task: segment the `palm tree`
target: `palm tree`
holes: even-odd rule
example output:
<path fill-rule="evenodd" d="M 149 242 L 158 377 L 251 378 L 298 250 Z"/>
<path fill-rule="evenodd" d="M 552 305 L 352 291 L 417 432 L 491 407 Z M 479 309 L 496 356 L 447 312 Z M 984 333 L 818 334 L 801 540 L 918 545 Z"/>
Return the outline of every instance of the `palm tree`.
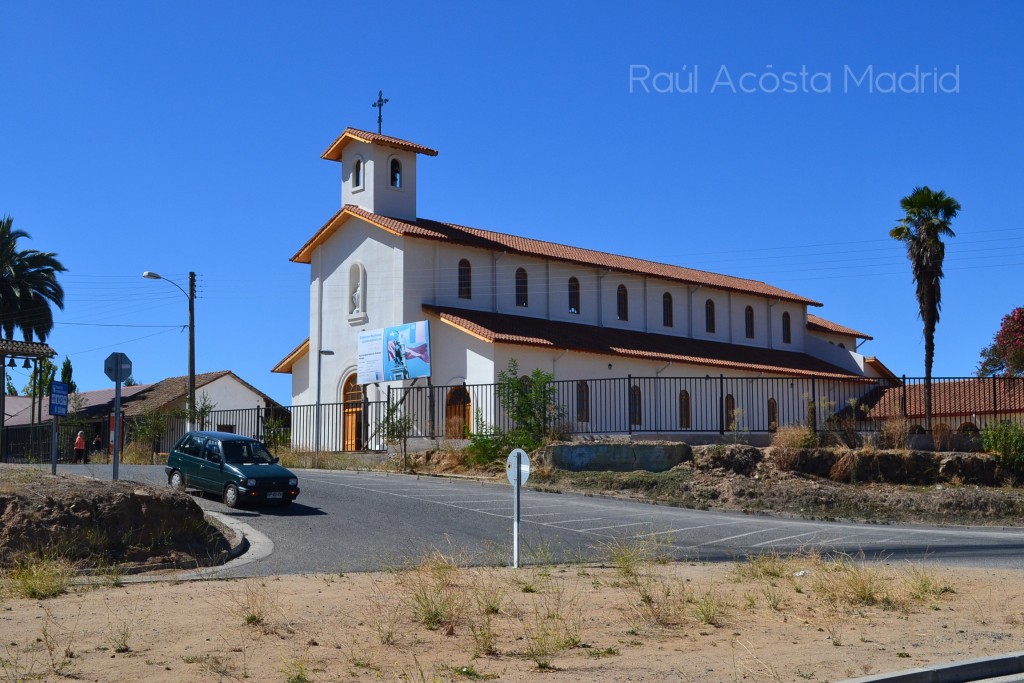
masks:
<path fill-rule="evenodd" d="M 0 331 L 6 339 L 12 339 L 16 328 L 21 330 L 25 341 L 36 339 L 43 342 L 53 329 L 52 304 L 63 310 L 64 292 L 55 275 L 66 270 L 53 252 L 42 252 L 34 249 L 18 250 L 18 240 L 31 237 L 28 233 L 13 228 L 13 219 L 8 215 L 0 219 Z"/>
<path fill-rule="evenodd" d="M 941 284 L 945 247 L 941 237 L 956 237 L 950 225 L 961 208 L 960 204 L 942 191 L 934 191 L 926 186 L 915 188 L 909 195 L 902 198 L 900 203 L 905 215 L 890 233 L 891 237 L 904 243 L 911 263 L 920 317 L 924 325 L 925 357 L 925 383 L 924 390 L 926 430 L 930 432 L 932 412 L 931 375 L 934 356 L 934 332 L 940 316 L 941 302 Z"/>

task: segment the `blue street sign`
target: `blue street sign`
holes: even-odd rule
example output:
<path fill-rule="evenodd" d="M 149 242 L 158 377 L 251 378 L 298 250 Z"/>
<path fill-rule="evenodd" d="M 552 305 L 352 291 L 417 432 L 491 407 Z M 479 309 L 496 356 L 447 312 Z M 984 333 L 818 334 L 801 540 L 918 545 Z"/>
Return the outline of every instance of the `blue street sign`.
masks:
<path fill-rule="evenodd" d="M 51 381 L 50 392 L 49 415 L 54 416 L 66 416 L 68 411 L 68 383 Z"/>

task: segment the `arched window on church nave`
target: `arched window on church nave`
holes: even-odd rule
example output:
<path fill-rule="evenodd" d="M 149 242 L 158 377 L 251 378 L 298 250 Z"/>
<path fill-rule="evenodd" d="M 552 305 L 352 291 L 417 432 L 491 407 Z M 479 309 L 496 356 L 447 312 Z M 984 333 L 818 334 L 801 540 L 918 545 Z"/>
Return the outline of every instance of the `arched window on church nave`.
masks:
<path fill-rule="evenodd" d="M 782 314 L 782 339 L 783 343 L 788 344 L 792 343 L 791 317 L 787 311 Z"/>
<path fill-rule="evenodd" d="M 528 307 L 528 276 L 526 270 L 521 267 L 516 270 L 515 277 L 515 288 L 516 306 L 523 307 Z"/>
<path fill-rule="evenodd" d="M 590 395 L 589 386 L 586 381 L 578 381 L 576 387 L 576 416 L 577 422 L 588 423 L 590 420 Z"/>
<path fill-rule="evenodd" d="M 575 277 L 570 277 L 568 283 L 568 311 L 573 314 L 580 314 L 580 285 L 579 280 Z"/>
<path fill-rule="evenodd" d="M 753 339 L 755 335 L 754 324 L 754 311 L 752 306 L 747 305 L 744 313 L 745 317 L 745 335 L 747 339 Z"/>
<path fill-rule="evenodd" d="M 671 294 L 666 291 L 663 295 L 663 326 L 669 328 L 673 327 L 673 300 Z"/>
<path fill-rule="evenodd" d="M 626 287 L 620 284 L 617 289 L 617 319 L 623 321 L 627 321 L 629 316 L 628 309 L 628 292 Z"/>
<path fill-rule="evenodd" d="M 706 332 L 711 334 L 715 333 L 715 305 L 713 300 L 707 299 L 705 306 Z"/>
<path fill-rule="evenodd" d="M 458 297 L 462 299 L 472 299 L 472 287 L 471 264 L 467 259 L 460 259 L 458 266 Z"/>

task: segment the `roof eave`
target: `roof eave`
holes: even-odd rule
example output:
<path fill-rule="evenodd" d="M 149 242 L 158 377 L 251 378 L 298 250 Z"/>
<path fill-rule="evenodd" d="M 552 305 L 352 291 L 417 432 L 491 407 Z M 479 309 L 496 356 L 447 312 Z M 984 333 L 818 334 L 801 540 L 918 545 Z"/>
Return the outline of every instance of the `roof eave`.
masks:
<path fill-rule="evenodd" d="M 271 369 L 271 373 L 291 374 L 293 366 L 301 358 L 309 353 L 310 343 L 310 339 L 308 338 L 299 345 L 277 364 Z"/>

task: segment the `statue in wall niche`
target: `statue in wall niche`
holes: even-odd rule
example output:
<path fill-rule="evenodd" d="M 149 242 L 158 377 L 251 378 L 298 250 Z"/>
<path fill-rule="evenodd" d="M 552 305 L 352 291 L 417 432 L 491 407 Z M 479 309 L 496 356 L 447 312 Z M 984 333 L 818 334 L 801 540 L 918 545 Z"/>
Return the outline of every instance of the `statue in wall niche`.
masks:
<path fill-rule="evenodd" d="M 355 289 L 351 296 L 351 313 L 356 314 L 361 312 L 361 285 L 357 284 Z"/>

